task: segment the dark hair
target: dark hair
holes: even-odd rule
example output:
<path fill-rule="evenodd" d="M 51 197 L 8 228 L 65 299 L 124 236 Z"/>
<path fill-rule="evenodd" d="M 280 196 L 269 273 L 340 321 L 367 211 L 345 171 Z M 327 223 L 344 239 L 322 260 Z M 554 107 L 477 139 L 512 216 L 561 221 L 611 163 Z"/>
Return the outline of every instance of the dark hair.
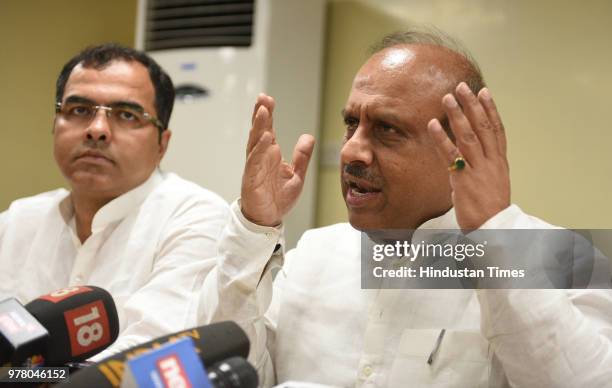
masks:
<path fill-rule="evenodd" d="M 155 91 L 155 108 L 157 112 L 157 116 L 163 125 L 167 130 L 174 103 L 175 93 L 173 84 L 169 75 L 149 56 L 143 52 L 114 43 L 107 43 L 101 45 L 88 47 L 75 56 L 66 63 L 59 74 L 56 84 L 56 102 L 61 102 L 67 81 L 74 67 L 79 64 L 86 68 L 102 69 L 111 62 L 116 60 L 129 62 L 136 61 L 144 65 L 147 69 Z"/>

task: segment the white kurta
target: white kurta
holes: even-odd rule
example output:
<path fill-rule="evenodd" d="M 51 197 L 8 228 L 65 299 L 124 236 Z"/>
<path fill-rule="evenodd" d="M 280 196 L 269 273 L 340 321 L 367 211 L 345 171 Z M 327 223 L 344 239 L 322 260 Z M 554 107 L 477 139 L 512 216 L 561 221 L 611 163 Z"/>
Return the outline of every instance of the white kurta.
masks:
<path fill-rule="evenodd" d="M 360 233 L 347 224 L 339 224 L 305 232 L 296 248 L 286 253 L 284 266 L 274 281 L 272 301 L 271 255 L 281 235 L 280 229 L 261 227 L 250 223 L 241 215 L 238 203 L 233 203 L 232 216 L 221 242 L 217 284 L 210 279 L 204 290 L 218 285 L 218 300 L 214 303 L 204 295 L 201 304 L 201 314 L 208 317 L 215 308 L 215 319 L 235 319 L 244 327 L 252 341 L 250 359 L 257 367 L 265 386 L 290 380 L 305 381 L 344 387 L 479 387 L 500 386 L 541 387 L 595 387 L 612 386 L 612 291 L 606 290 L 361 290 Z M 487 222 L 483 227 L 499 229 L 552 227 L 542 221 L 524 214 L 517 206 L 511 206 Z M 456 230 L 457 224 L 452 210 L 445 215 L 429 221 L 420 227 Z M 442 329 L 446 330 L 432 364 L 427 363 Z"/>
<path fill-rule="evenodd" d="M 108 203 L 96 213 L 92 225 L 92 234 L 82 245 L 76 234 L 74 224 L 74 214 L 69 192 L 62 189 L 15 201 L 0 217 L 0 298 L 16 297 L 23 303 L 54 290 L 74 285 L 94 285 L 104 288 L 112 294 L 119 316 L 120 336 L 112 346 L 94 358 L 96 360 L 153 338 L 197 325 L 197 300 L 202 283 L 215 265 L 218 240 L 228 217 L 228 206 L 219 196 L 171 173 L 161 173 L 156 171 L 145 183 Z"/>

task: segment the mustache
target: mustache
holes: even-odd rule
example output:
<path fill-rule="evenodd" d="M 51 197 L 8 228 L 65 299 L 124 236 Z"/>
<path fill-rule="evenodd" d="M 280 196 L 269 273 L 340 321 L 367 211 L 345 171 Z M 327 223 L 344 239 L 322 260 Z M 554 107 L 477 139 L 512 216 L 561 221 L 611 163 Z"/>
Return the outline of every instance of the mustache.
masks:
<path fill-rule="evenodd" d="M 114 157 L 106 150 L 99 146 L 95 145 L 91 146 L 85 145 L 86 146 L 80 147 L 73 152 L 73 159 L 77 159 L 84 155 L 89 153 L 97 155 L 105 158 L 111 161 L 114 161 Z"/>
<path fill-rule="evenodd" d="M 348 164 L 343 167 L 343 172 L 356 178 L 362 179 L 367 181 L 375 185 L 380 184 L 380 176 L 372 172 L 369 168 L 362 164 L 358 163 L 354 163 L 352 164 Z"/>

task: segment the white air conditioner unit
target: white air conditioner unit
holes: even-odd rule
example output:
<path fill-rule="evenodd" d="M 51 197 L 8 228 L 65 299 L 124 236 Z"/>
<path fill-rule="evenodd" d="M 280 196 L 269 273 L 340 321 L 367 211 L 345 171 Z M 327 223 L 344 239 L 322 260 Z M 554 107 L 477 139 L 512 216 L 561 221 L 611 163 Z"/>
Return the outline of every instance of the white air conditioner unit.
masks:
<path fill-rule="evenodd" d="M 258 93 L 263 91 L 275 97 L 277 102 L 274 119 L 277 136 L 285 157 L 290 160 L 293 146 L 301 133 L 310 133 L 316 136 L 319 128 L 326 0 L 139 0 L 136 40 L 137 48 L 146 50 L 172 76 L 178 95 L 170 124 L 173 134 L 168 152 L 162 163 L 163 167 L 218 193 L 230 202 L 239 196 L 245 157 L 245 148 L 254 102 Z M 316 153 L 311 162 L 305 187 L 297 206 L 285 220 L 286 237 L 289 248 L 293 246 L 302 232 L 314 225 L 317 158 Z"/>

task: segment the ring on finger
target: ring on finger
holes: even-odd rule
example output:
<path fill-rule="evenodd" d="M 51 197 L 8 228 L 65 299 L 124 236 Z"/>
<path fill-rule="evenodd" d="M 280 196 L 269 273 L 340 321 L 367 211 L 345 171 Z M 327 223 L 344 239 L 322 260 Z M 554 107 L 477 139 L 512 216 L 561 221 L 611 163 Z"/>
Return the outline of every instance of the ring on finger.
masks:
<path fill-rule="evenodd" d="M 457 156 L 459 157 L 456 157 L 452 164 L 448 167 L 449 171 L 458 171 L 464 169 L 466 165 L 466 161 L 465 160 L 462 156 Z"/>

